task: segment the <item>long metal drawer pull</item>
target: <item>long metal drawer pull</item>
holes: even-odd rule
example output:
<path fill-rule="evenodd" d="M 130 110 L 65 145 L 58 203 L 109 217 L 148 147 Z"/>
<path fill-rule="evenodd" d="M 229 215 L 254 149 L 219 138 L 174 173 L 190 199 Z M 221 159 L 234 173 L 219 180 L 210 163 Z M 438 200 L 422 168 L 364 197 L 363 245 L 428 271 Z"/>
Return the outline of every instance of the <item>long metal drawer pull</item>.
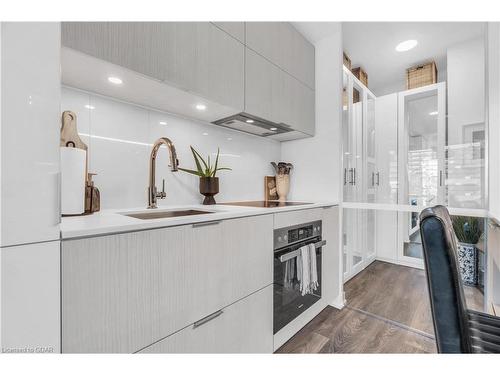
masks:
<path fill-rule="evenodd" d="M 296 257 L 300 254 L 300 249 L 293 251 L 285 254 L 279 257 L 280 262 L 282 262 L 282 263 L 288 260 L 292 259 Z M 326 240 L 322 240 L 314 244 L 315 248 L 319 248 L 325 246 L 326 244 Z"/>
<path fill-rule="evenodd" d="M 212 225 L 216 225 L 221 223 L 221 221 L 219 219 L 218 221 L 214 221 L 204 222 L 196 223 L 192 224 L 192 226 L 193 228 L 207 226 Z"/>
<path fill-rule="evenodd" d="M 193 324 L 193 329 L 197 328 L 205 324 L 223 314 L 223 310 L 219 310 L 201 319 Z"/>

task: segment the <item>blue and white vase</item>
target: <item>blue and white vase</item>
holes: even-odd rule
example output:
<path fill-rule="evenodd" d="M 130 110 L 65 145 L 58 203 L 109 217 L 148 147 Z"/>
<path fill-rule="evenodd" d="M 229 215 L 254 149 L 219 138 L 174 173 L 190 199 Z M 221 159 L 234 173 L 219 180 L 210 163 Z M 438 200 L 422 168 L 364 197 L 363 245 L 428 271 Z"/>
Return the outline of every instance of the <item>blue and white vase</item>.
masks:
<path fill-rule="evenodd" d="M 473 285 L 477 284 L 477 273 L 476 269 L 477 261 L 477 255 L 475 245 L 466 243 L 458 243 L 458 259 L 461 275 L 462 281 L 464 284 Z"/>

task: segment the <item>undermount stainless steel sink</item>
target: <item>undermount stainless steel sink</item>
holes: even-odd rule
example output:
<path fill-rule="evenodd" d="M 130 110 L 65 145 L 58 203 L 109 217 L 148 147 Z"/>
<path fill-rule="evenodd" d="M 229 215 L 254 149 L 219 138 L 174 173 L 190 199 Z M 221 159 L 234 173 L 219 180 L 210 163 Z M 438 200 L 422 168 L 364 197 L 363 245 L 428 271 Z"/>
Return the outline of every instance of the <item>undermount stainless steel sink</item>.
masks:
<path fill-rule="evenodd" d="M 214 213 L 215 212 L 189 209 L 184 210 L 159 211 L 144 212 L 128 213 L 121 213 L 122 215 L 139 219 L 146 220 L 153 219 L 170 218 L 195 215 L 208 214 Z"/>

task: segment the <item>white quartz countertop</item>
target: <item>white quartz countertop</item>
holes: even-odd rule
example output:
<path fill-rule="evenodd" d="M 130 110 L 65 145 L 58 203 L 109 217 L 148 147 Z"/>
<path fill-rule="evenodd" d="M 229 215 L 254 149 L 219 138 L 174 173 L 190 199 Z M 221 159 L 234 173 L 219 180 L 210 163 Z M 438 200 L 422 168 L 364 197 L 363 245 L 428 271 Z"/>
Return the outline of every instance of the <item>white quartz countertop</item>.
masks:
<path fill-rule="evenodd" d="M 107 209 L 90 215 L 67 217 L 63 217 L 60 226 L 62 240 L 68 239 L 142 230 L 167 227 L 222 220 L 235 218 L 268 214 L 290 211 L 302 210 L 334 206 L 339 205 L 334 202 L 318 202 L 309 204 L 291 206 L 267 208 L 242 206 L 234 206 L 219 204 L 207 206 L 201 205 L 161 206 L 157 209 L 153 210 L 149 210 L 142 207 L 138 208 L 116 209 Z M 170 211 L 172 210 L 192 210 L 209 211 L 211 213 L 176 217 L 153 219 L 139 219 L 123 215 L 133 213 Z"/>

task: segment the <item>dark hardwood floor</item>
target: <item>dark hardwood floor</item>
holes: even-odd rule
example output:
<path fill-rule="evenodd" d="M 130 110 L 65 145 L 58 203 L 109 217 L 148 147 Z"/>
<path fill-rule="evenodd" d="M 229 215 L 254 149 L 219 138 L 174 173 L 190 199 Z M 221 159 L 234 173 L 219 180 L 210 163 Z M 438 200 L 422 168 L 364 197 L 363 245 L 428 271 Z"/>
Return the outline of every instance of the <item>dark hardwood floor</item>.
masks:
<path fill-rule="evenodd" d="M 342 310 L 326 307 L 322 312 L 279 349 L 278 353 L 436 353 L 432 320 L 424 271 L 383 262 L 376 261 L 344 285 L 347 303 Z M 473 309 L 480 310 L 482 302 L 480 293 L 474 288 L 466 287 L 467 304 Z"/>
<path fill-rule="evenodd" d="M 433 335 L 434 333 L 426 280 L 424 271 L 418 269 L 396 265 L 379 261 L 375 261 L 363 271 L 348 282 L 345 286 L 346 299 L 349 307 L 355 308 L 402 324 L 424 332 Z"/>

